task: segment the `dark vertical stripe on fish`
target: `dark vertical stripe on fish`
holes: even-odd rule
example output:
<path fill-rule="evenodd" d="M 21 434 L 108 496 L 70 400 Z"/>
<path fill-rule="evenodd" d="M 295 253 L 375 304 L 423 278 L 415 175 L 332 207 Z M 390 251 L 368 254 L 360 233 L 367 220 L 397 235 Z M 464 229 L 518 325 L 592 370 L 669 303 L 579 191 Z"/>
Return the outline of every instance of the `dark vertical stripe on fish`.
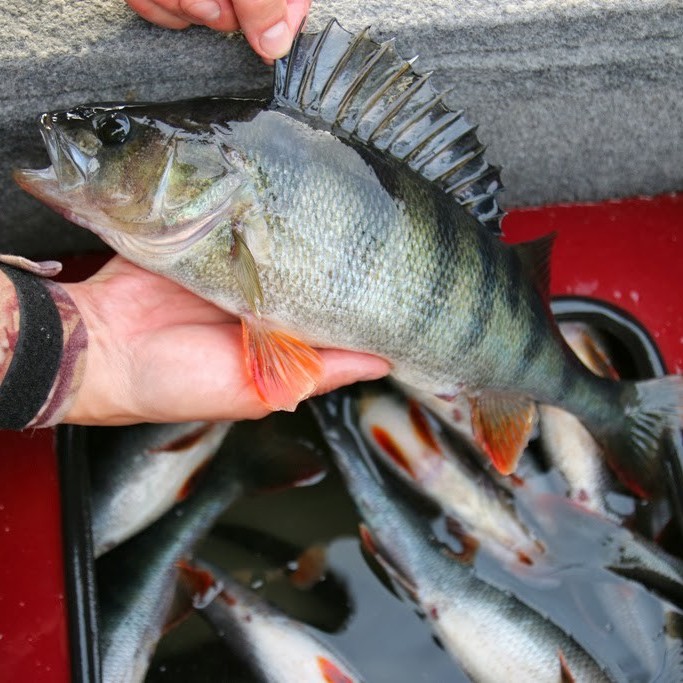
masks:
<path fill-rule="evenodd" d="M 536 301 L 532 300 L 530 308 L 530 315 L 528 319 L 527 340 L 518 361 L 518 366 L 514 374 L 513 380 L 513 384 L 519 384 L 527 377 L 533 364 L 540 355 L 544 348 L 545 332 L 543 321 L 542 313 L 539 305 Z"/>
<path fill-rule="evenodd" d="M 504 291 L 504 297 L 512 317 L 516 317 L 521 303 L 522 279 L 522 272 L 521 261 L 513 251 L 511 250 L 507 251 L 508 272 L 508 285 Z"/>
<path fill-rule="evenodd" d="M 464 335 L 461 344 L 461 348 L 465 354 L 477 350 L 483 341 L 493 316 L 495 299 L 497 291 L 496 280 L 496 271 L 498 267 L 498 254 L 496 250 L 491 248 L 490 239 L 483 231 L 479 230 L 473 232 L 475 239 L 471 247 L 476 250 L 479 259 L 480 271 L 479 276 L 480 282 L 472 288 L 479 296 L 478 300 L 471 307 L 471 312 L 467 327 L 468 332 Z"/>
<path fill-rule="evenodd" d="M 569 362 L 563 363 L 559 392 L 561 400 L 568 395 L 576 385 L 578 373 L 576 368 Z"/>
<path fill-rule="evenodd" d="M 438 242 L 434 251 L 435 260 L 431 276 L 430 289 L 423 306 L 424 313 L 421 317 L 421 331 L 428 335 L 432 327 L 437 335 L 441 327 L 441 318 L 443 310 L 449 300 L 451 291 L 455 288 L 461 253 L 461 231 L 453 230 L 453 221 L 451 215 L 450 206 L 445 206 L 440 196 L 434 196 L 435 204 L 434 209 L 438 223 Z"/>

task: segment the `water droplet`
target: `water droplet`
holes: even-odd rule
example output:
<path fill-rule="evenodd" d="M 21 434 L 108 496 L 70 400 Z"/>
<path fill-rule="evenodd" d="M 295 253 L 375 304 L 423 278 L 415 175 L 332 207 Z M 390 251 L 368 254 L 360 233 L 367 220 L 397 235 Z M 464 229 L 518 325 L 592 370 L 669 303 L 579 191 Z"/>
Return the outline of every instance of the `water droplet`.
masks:
<path fill-rule="evenodd" d="M 10 528 L 9 526 L 5 526 L 4 529 L 5 533 L 10 532 Z"/>
<path fill-rule="evenodd" d="M 638 303 L 639 301 L 640 296 L 638 292 L 634 290 L 629 291 L 629 295 L 631 299 L 634 303 Z"/>
<path fill-rule="evenodd" d="M 609 622 L 605 624 L 604 629 L 607 633 L 611 633 L 613 631 L 614 627 L 612 623 L 610 622 Z"/>
<path fill-rule="evenodd" d="M 23 601 L 21 601 L 18 603 L 19 607 L 25 607 L 25 602 Z"/>

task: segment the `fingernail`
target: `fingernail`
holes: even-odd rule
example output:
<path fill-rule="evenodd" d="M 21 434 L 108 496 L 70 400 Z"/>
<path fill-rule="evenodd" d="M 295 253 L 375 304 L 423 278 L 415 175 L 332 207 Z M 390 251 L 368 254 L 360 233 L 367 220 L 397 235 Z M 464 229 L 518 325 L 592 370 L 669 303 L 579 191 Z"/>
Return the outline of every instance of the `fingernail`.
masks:
<path fill-rule="evenodd" d="M 192 16 L 204 22 L 211 22 L 215 21 L 220 17 L 221 11 L 220 5 L 213 0 L 199 0 L 199 1 L 186 7 L 185 11 Z"/>
<path fill-rule="evenodd" d="M 262 49 L 267 56 L 274 59 L 284 56 L 289 50 L 291 46 L 293 38 L 289 28 L 285 21 L 280 21 L 262 34 L 259 42 Z"/>

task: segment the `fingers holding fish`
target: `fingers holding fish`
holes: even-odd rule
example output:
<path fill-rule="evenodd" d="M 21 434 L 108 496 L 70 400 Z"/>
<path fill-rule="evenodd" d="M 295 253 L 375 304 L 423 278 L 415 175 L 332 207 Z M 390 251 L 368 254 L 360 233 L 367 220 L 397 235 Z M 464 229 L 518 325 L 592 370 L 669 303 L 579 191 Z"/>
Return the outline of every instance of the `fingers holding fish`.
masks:
<path fill-rule="evenodd" d="M 174 422 L 198 419 L 215 420 L 259 418 L 274 409 L 292 408 L 311 393 L 321 393 L 358 381 L 378 378 L 390 372 L 388 362 L 371 355 L 331 349 L 310 352 L 319 360 L 311 383 L 283 404 L 265 403 L 244 362 L 244 339 L 240 319 L 164 277 L 145 270 L 117 256 L 86 281 L 63 285 L 78 307 L 88 332 L 88 351 L 85 375 L 75 402 L 66 418 L 67 423 L 119 425 L 141 422 Z"/>
<path fill-rule="evenodd" d="M 310 4 L 308 0 L 291 2 L 284 0 L 233 0 L 233 8 L 240 26 L 252 48 L 266 60 L 273 60 L 284 56 L 290 49 L 295 33 L 306 15 Z"/>
<path fill-rule="evenodd" d="M 231 32 L 239 29 L 239 24 L 229 0 L 126 0 L 127 4 L 142 17 L 150 22 L 166 28 L 177 29 L 184 29 L 193 24 L 202 24 L 220 31 Z"/>
<path fill-rule="evenodd" d="M 187 0 L 126 0 L 127 4 L 143 18 L 162 27 L 174 29 L 184 29 L 193 24 L 202 24 L 219 31 L 232 32 L 241 29 L 254 51 L 268 62 L 283 56 L 289 51 L 296 31 L 304 19 L 310 6 L 310 0 Z"/>
<path fill-rule="evenodd" d="M 239 29 L 239 23 L 230 0 L 171 0 L 172 4 L 177 4 L 179 11 L 191 17 L 193 23 L 200 23 L 212 28 L 220 31 L 231 32 Z"/>
<path fill-rule="evenodd" d="M 166 8 L 161 4 L 152 0 L 126 0 L 127 4 L 137 13 L 143 18 L 152 23 L 165 28 L 174 29 L 182 29 L 186 28 L 192 23 L 189 17 Z"/>

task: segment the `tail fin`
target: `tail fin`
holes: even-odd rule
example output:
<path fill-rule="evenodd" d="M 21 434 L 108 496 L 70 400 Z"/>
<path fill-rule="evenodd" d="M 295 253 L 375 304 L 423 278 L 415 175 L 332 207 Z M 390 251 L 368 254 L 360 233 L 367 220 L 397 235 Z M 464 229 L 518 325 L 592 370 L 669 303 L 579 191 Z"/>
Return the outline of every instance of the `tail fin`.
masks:
<path fill-rule="evenodd" d="M 674 375 L 640 382 L 625 382 L 622 394 L 623 419 L 618 429 L 603 426 L 594 430 L 606 448 L 606 456 L 610 465 L 625 484 L 638 495 L 649 497 L 662 490 L 664 483 L 664 471 L 661 460 L 661 441 L 669 430 L 681 429 L 683 419 L 683 376 Z"/>

